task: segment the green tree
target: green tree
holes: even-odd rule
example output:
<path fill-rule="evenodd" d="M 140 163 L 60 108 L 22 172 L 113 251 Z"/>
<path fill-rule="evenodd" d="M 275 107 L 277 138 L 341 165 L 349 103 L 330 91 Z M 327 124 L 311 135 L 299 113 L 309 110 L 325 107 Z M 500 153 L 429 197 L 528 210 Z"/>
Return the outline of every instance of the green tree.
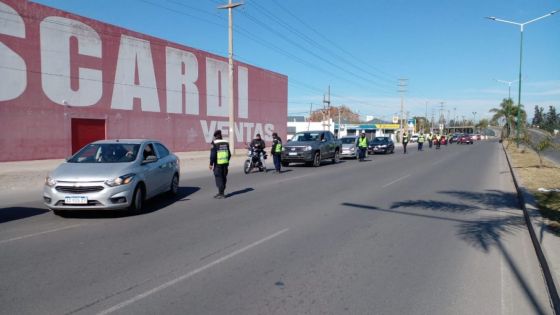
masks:
<path fill-rule="evenodd" d="M 494 108 L 489 111 L 494 114 L 491 121 L 495 123 L 502 119 L 504 120 L 504 124 L 503 128 L 502 137 L 510 137 L 512 130 L 515 130 L 516 126 L 517 112 L 518 114 L 519 107 L 513 104 L 513 101 L 510 99 L 504 99 L 501 103 L 499 108 Z M 526 121 L 526 112 L 521 108 L 520 117 L 521 115 L 520 127 L 525 125 L 524 121 Z"/>
<path fill-rule="evenodd" d="M 539 167 L 543 167 L 543 157 L 542 155 L 545 150 L 552 149 L 558 149 L 557 145 L 554 142 L 551 136 L 548 135 L 542 138 L 535 137 L 531 137 L 528 132 L 524 132 L 523 142 L 526 144 L 536 152 L 539 158 Z"/>
<path fill-rule="evenodd" d="M 544 123 L 544 118 L 543 114 L 544 112 L 544 108 L 540 107 L 537 105 L 535 105 L 535 109 L 534 111 L 535 113 L 532 121 L 532 125 L 535 126 L 543 127 Z"/>
<path fill-rule="evenodd" d="M 482 130 L 487 129 L 489 125 L 489 120 L 485 118 L 483 119 L 481 119 L 476 126 L 477 129 Z"/>
<path fill-rule="evenodd" d="M 543 129 L 545 129 L 550 132 L 553 132 L 554 129 L 558 129 L 559 121 L 559 120 L 558 116 L 556 112 L 556 108 L 553 106 L 549 106 L 549 109 L 545 116 Z"/>

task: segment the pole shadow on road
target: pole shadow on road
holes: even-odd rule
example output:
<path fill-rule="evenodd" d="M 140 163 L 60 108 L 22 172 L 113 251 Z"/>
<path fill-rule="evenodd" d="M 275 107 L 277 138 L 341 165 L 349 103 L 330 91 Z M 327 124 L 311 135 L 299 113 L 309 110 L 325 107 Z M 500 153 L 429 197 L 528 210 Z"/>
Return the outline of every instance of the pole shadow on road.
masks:
<path fill-rule="evenodd" d="M 118 211 L 108 211 L 104 210 L 94 211 L 86 210 L 88 211 L 65 211 L 63 214 L 64 217 L 69 218 L 92 219 L 96 219 L 115 218 L 142 215 L 158 211 L 178 202 L 189 201 L 187 197 L 195 193 L 200 190 L 200 187 L 189 187 L 185 186 L 179 188 L 176 196 L 171 197 L 167 194 L 163 194 L 146 201 L 144 205 L 143 210 L 139 213 L 132 213 L 126 210 Z"/>
<path fill-rule="evenodd" d="M 13 207 L 6 208 L 0 208 L 0 223 L 5 223 L 11 221 L 23 219 L 34 216 L 43 214 L 50 211 L 49 210 L 40 208 Z"/>
<path fill-rule="evenodd" d="M 373 206 L 345 202 L 341 205 L 379 212 L 418 217 L 437 220 L 455 222 L 457 229 L 456 235 L 473 247 L 487 253 L 493 248 L 497 249 L 503 256 L 510 270 L 521 287 L 536 314 L 545 314 L 544 310 L 548 306 L 542 306 L 539 302 L 525 277 L 521 272 L 510 254 L 503 244 L 503 238 L 526 228 L 526 223 L 521 210 L 519 208 L 517 196 L 513 193 L 496 190 L 487 190 L 483 192 L 459 191 L 443 191 L 437 192 L 443 195 L 456 197 L 460 202 L 451 202 L 435 200 L 409 200 L 393 203 L 389 209 L 383 209 Z M 499 215 L 485 217 L 478 219 L 464 219 L 437 215 L 432 212 L 442 212 L 456 214 L 471 214 L 478 211 L 497 211 L 501 209 L 518 209 L 518 213 L 502 211 Z M 428 210 L 433 213 L 427 213 L 423 210 Z"/>

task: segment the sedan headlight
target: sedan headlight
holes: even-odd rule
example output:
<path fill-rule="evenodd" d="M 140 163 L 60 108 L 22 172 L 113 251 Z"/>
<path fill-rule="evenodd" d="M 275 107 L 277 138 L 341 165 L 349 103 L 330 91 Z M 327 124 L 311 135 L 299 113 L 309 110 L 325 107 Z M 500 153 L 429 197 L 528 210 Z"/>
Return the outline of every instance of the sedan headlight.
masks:
<path fill-rule="evenodd" d="M 349 150 L 354 151 L 355 151 L 355 147 L 353 147 Z"/>
<path fill-rule="evenodd" d="M 304 149 L 304 151 L 308 151 L 312 150 L 312 147 L 310 146 L 306 146 Z"/>
<path fill-rule="evenodd" d="M 105 181 L 105 184 L 111 187 L 112 187 L 129 184 L 134 178 L 135 174 L 128 174 L 109 180 Z"/>
<path fill-rule="evenodd" d="M 49 187 L 54 187 L 57 183 L 57 181 L 51 177 L 49 176 L 47 177 L 46 177 L 45 181 L 45 185 Z"/>

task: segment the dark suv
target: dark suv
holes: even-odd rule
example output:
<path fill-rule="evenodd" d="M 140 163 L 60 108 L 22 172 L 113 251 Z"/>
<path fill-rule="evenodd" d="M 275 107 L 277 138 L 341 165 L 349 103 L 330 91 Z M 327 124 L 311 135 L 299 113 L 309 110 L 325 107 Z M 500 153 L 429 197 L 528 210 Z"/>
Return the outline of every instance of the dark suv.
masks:
<path fill-rule="evenodd" d="M 394 151 L 394 144 L 392 140 L 388 137 L 375 137 L 375 138 L 371 140 L 368 146 L 368 154 L 383 153 L 393 153 Z"/>
<path fill-rule="evenodd" d="M 283 147 L 282 156 L 282 165 L 287 167 L 291 163 L 303 163 L 317 167 L 320 165 L 322 160 L 331 159 L 333 163 L 337 163 L 340 158 L 341 147 L 342 147 L 341 141 L 336 139 L 330 131 L 308 131 L 296 133 Z"/>

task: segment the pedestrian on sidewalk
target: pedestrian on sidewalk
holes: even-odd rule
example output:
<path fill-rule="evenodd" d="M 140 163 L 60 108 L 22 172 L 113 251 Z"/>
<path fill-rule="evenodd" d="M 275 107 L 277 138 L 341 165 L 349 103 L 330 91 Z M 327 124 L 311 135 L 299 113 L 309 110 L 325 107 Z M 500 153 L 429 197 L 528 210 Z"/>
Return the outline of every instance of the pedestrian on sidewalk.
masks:
<path fill-rule="evenodd" d="M 407 145 L 409 141 L 409 137 L 407 132 L 405 131 L 403 134 L 402 141 L 404 152 L 402 153 L 406 154 L 407 152 Z"/>
<path fill-rule="evenodd" d="M 228 142 L 222 139 L 222 135 L 221 130 L 216 130 L 214 133 L 214 139 L 212 143 L 212 147 L 210 153 L 210 162 L 209 169 L 213 171 L 216 185 L 218 189 L 218 194 L 213 197 L 217 199 L 221 199 L 225 198 L 225 191 L 227 180 L 229 162 L 231 157 L 231 154 Z"/>
<path fill-rule="evenodd" d="M 418 138 L 418 151 L 423 151 L 423 144 L 425 140 L 425 137 L 423 133 L 421 133 Z"/>
<path fill-rule="evenodd" d="M 277 134 L 275 131 L 272 135 L 273 139 L 273 143 L 271 149 L 271 155 L 272 155 L 276 173 L 278 174 L 281 173 L 281 161 L 282 143 L 281 139 Z"/>

